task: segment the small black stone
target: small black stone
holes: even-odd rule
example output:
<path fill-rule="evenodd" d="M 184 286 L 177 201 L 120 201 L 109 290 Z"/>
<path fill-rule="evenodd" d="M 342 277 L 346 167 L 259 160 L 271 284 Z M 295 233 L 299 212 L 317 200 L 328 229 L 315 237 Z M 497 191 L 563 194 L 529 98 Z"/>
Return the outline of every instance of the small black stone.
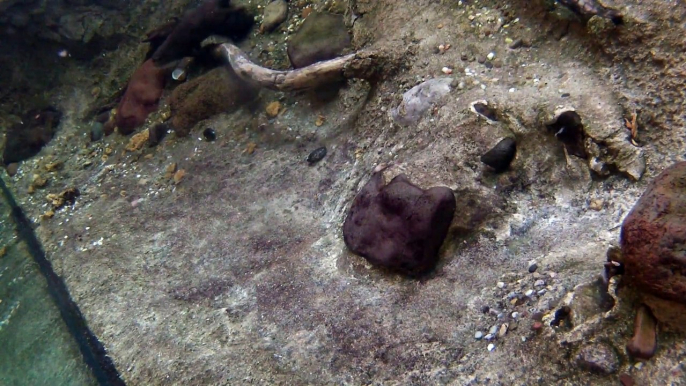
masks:
<path fill-rule="evenodd" d="M 494 147 L 485 154 L 481 156 L 481 162 L 493 168 L 497 172 L 505 171 L 515 157 L 516 153 L 516 143 L 515 139 L 511 137 L 507 137 L 502 140 Z"/>
<path fill-rule="evenodd" d="M 161 123 L 154 126 L 149 129 L 148 144 L 149 147 L 153 147 L 158 145 L 166 135 L 170 128 L 166 123 Z"/>
<path fill-rule="evenodd" d="M 311 164 L 312 164 L 316 163 L 320 161 L 326 156 L 327 152 L 327 148 L 325 147 L 321 147 L 316 149 L 309 154 L 307 158 L 307 162 Z"/>
<path fill-rule="evenodd" d="M 537 269 L 538 267 L 536 263 L 532 264 L 528 267 L 528 272 L 530 273 L 534 273 Z"/>
<path fill-rule="evenodd" d="M 206 128 L 203 132 L 203 136 L 205 140 L 210 141 L 210 142 L 216 140 L 216 132 L 211 128 Z"/>
<path fill-rule="evenodd" d="M 570 93 L 565 93 L 561 94 L 562 99 L 563 98 L 567 98 L 570 97 Z"/>

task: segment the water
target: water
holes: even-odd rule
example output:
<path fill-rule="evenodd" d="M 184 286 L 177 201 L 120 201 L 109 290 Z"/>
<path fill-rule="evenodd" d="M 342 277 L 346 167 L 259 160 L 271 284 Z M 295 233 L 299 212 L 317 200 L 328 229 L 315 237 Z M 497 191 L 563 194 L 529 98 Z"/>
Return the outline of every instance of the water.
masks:
<path fill-rule="evenodd" d="M 46 279 L 33 259 L 25 242 L 18 240 L 15 233 L 16 225 L 12 219 L 10 207 L 3 197 L 0 203 L 0 248 L 6 246 L 5 254 L 0 259 L 0 386 L 29 385 L 35 386 L 46 385 L 54 386 L 61 385 L 79 386 L 98 384 L 92 372 L 85 363 L 77 344 L 61 316 L 58 308 L 49 292 Z"/>

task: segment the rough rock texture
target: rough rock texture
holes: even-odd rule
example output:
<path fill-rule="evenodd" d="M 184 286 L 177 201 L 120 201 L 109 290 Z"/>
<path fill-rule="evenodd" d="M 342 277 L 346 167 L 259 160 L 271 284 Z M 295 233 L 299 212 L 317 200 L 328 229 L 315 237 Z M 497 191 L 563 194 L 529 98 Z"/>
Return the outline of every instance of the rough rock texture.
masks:
<path fill-rule="evenodd" d="M 622 224 L 621 237 L 622 258 L 625 265 L 625 274 L 628 281 L 644 290 L 669 300 L 686 303 L 686 162 L 680 162 L 666 169 L 651 183 Z"/>
<path fill-rule="evenodd" d="M 353 252 L 366 258 L 371 264 L 413 275 L 423 274 L 434 268 L 439 257 L 438 252 L 446 236 L 455 211 L 455 198 L 452 191 L 445 187 L 435 187 L 424 190 L 411 183 L 405 175 L 398 175 L 385 186 L 382 173 L 377 171 L 358 194 L 352 204 L 343 227 L 343 236 L 346 244 Z"/>
<path fill-rule="evenodd" d="M 288 47 L 288 56 L 294 68 L 298 68 L 306 66 L 316 62 L 335 58 L 341 54 L 350 44 L 350 37 L 343 20 L 343 16 L 333 14 L 314 12 L 308 16 L 296 34 L 289 40 Z"/>
<path fill-rule="evenodd" d="M 178 136 L 187 136 L 193 126 L 200 121 L 214 116 L 223 112 L 231 112 L 254 99 L 260 91 L 255 86 L 242 80 L 227 66 L 216 68 L 201 76 L 179 86 L 174 90 L 169 99 L 172 115 L 172 127 Z"/>
<path fill-rule="evenodd" d="M 576 360 L 578 365 L 590 371 L 607 375 L 612 374 L 617 372 L 619 367 L 619 361 L 616 353 L 610 344 L 596 343 L 583 347 L 577 355 Z"/>
<path fill-rule="evenodd" d="M 116 124 L 120 133 L 125 134 L 129 134 L 144 123 L 149 114 L 157 110 L 159 101 L 163 92 L 167 77 L 167 71 L 158 67 L 149 59 L 144 62 L 133 74 L 130 79 L 125 92 L 117 108 L 116 119 Z"/>

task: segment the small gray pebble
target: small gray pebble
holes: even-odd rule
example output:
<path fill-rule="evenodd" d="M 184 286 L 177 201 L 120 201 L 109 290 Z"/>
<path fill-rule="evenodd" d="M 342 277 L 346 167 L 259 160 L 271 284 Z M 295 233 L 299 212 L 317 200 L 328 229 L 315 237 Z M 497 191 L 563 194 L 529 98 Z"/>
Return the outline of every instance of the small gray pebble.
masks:
<path fill-rule="evenodd" d="M 525 295 L 529 297 L 533 295 L 534 294 L 534 290 L 530 289 L 526 291 L 525 294 Z"/>
<path fill-rule="evenodd" d="M 497 333 L 499 326 L 497 325 L 492 326 L 489 330 L 489 335 L 492 335 Z"/>
<path fill-rule="evenodd" d="M 474 336 L 476 340 L 481 340 L 483 337 L 483 333 L 481 331 L 477 331 Z"/>
<path fill-rule="evenodd" d="M 538 287 L 545 286 L 545 281 L 541 279 L 537 280 L 534 284 L 535 287 Z"/>
<path fill-rule="evenodd" d="M 487 334 L 484 338 L 485 340 L 490 341 L 494 339 L 496 335 L 488 333 L 490 334 Z"/>
<path fill-rule="evenodd" d="M 102 139 L 104 135 L 104 126 L 102 123 L 98 122 L 94 122 L 91 126 L 91 141 L 96 142 L 94 141 L 98 141 Z"/>
<path fill-rule="evenodd" d="M 540 290 L 536 293 L 540 296 L 544 295 L 547 292 L 546 289 L 542 289 Z"/>

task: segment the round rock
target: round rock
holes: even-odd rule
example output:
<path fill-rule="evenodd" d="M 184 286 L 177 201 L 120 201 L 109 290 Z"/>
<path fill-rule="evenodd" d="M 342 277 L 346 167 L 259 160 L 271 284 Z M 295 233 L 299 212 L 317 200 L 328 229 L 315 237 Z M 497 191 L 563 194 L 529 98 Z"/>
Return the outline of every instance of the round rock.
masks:
<path fill-rule="evenodd" d="M 686 304 L 686 162 L 680 162 L 663 171 L 648 187 L 624 221 L 622 225 L 620 240 L 626 279 L 638 287 L 661 298 Z"/>
<path fill-rule="evenodd" d="M 601 343 L 597 343 L 584 346 L 577 355 L 576 361 L 579 366 L 589 371 L 601 374 L 612 374 L 618 372 L 619 361 L 615 350 L 607 344 Z"/>

